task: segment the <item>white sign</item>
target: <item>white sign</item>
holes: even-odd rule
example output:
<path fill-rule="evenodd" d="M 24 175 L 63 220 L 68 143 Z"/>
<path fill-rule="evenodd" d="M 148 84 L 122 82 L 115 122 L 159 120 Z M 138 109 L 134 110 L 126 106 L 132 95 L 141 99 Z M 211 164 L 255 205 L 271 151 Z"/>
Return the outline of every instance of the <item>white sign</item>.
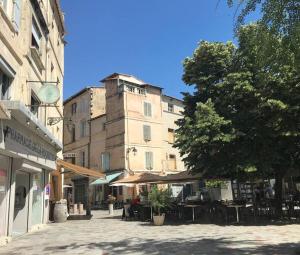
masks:
<path fill-rule="evenodd" d="M 76 158 L 77 156 L 77 154 L 75 153 L 64 153 L 63 156 L 65 158 Z"/>

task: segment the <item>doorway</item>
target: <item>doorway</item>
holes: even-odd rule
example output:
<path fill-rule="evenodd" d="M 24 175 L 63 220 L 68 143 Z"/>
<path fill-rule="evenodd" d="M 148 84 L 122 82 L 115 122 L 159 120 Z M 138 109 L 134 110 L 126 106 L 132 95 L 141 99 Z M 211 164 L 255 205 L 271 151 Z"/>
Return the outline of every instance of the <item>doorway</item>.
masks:
<path fill-rule="evenodd" d="M 29 196 L 30 178 L 30 174 L 25 172 L 20 171 L 16 171 L 15 194 L 14 212 L 13 229 L 12 233 L 14 236 L 23 234 L 27 232 L 28 230 L 28 220 Z"/>

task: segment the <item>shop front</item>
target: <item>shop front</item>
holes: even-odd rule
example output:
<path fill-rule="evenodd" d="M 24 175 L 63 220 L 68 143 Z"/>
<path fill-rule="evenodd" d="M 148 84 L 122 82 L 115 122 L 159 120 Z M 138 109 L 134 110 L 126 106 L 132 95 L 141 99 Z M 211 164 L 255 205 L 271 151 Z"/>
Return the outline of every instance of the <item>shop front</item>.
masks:
<path fill-rule="evenodd" d="M 27 108 L 18 102 L 13 103 L 9 102 L 8 108 L 11 112 L 11 119 L 0 119 L 0 244 L 7 242 L 11 237 L 21 235 L 25 233 L 41 227 L 41 225 L 48 222 L 49 206 L 49 194 L 48 186 L 50 173 L 56 169 L 56 155 L 60 151 L 62 146 L 42 124 L 37 119 Z"/>

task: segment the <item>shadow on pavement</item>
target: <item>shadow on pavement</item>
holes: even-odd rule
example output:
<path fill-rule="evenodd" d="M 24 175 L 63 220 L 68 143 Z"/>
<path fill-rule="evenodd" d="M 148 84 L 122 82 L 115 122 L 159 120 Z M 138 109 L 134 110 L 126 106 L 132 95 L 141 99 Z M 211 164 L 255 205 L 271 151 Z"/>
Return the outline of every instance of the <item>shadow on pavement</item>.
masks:
<path fill-rule="evenodd" d="M 189 254 L 216 255 L 220 254 L 247 255 L 251 254 L 264 255 L 272 255 L 276 254 L 285 255 L 300 255 L 300 243 L 287 243 L 276 245 L 264 245 L 257 247 L 257 241 L 234 241 L 226 238 L 212 239 L 193 239 L 189 241 L 185 241 L 182 239 L 172 239 L 167 241 L 163 241 L 151 239 L 132 238 L 130 239 L 126 239 L 116 242 L 92 242 L 83 244 L 73 243 L 60 246 L 51 246 L 45 247 L 44 251 L 52 253 L 67 251 L 72 251 L 80 250 L 88 252 L 101 249 L 110 254 L 134 254 L 134 253 L 155 255 L 160 254 L 168 255 L 175 254 Z"/>
<path fill-rule="evenodd" d="M 69 220 L 89 220 L 93 217 L 92 215 L 86 216 L 88 215 L 71 215 L 66 219 Z"/>

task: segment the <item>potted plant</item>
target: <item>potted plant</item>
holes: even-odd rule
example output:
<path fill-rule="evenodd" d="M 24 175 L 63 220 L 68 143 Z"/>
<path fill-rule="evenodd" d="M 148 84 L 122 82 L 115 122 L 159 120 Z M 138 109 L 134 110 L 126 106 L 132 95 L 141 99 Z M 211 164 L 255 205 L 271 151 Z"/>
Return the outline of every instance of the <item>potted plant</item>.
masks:
<path fill-rule="evenodd" d="M 148 198 L 154 212 L 153 219 L 154 225 L 158 226 L 163 225 L 165 217 L 165 214 L 161 212 L 166 208 L 171 206 L 171 190 L 169 189 L 158 189 L 157 187 L 153 187 L 149 194 Z"/>
<path fill-rule="evenodd" d="M 107 202 L 108 200 L 109 210 L 109 215 L 113 215 L 113 207 L 116 200 L 116 199 L 117 198 L 112 195 L 108 195 L 108 199 Z"/>

